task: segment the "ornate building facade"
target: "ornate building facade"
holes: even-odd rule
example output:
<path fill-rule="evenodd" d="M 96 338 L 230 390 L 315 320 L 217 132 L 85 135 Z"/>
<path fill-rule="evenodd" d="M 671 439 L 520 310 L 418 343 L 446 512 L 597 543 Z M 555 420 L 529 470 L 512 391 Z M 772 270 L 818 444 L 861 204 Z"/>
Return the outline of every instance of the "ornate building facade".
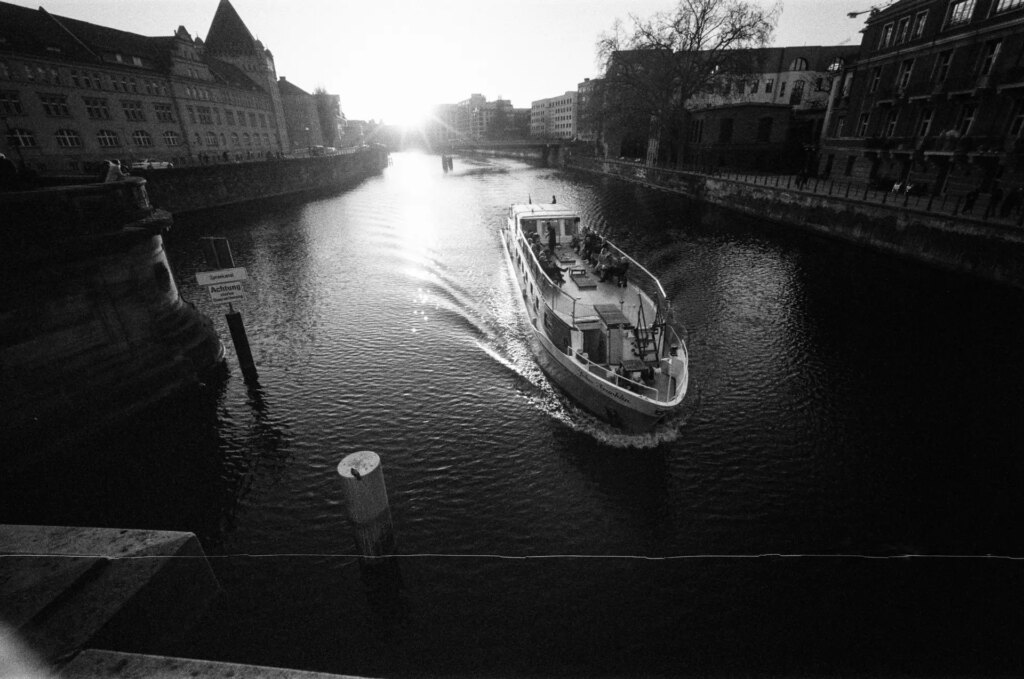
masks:
<path fill-rule="evenodd" d="M 911 185 L 930 193 L 963 194 L 971 190 L 992 191 L 1001 183 L 1018 185 L 1024 181 L 1024 0 L 899 0 L 880 10 L 872 11 L 864 29 L 859 59 L 845 72 L 843 84 L 834 91 L 823 142 L 819 173 L 833 178 L 857 180 L 877 186 Z"/>
<path fill-rule="evenodd" d="M 286 115 L 272 53 L 254 38 L 228 0 L 220 0 L 205 43 L 181 26 L 170 37 L 148 37 L 51 14 L 42 8 L 35 10 L 0 2 L 0 117 L 4 126 L 0 150 L 15 162 L 42 175 L 85 172 L 91 161 L 117 159 L 129 163 L 145 159 L 170 161 L 178 165 L 255 160 L 291 151 Z"/>

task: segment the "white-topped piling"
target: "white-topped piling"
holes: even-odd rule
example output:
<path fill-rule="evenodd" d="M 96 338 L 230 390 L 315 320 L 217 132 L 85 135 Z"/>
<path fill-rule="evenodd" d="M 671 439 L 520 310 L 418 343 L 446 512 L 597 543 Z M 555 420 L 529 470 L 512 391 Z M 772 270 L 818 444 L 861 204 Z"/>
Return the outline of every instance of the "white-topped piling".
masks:
<path fill-rule="evenodd" d="M 363 557 L 377 557 L 391 554 L 394 548 L 393 526 L 380 457 L 373 451 L 358 451 L 347 456 L 338 464 L 338 473 L 341 478 L 347 512 L 357 549 Z"/>

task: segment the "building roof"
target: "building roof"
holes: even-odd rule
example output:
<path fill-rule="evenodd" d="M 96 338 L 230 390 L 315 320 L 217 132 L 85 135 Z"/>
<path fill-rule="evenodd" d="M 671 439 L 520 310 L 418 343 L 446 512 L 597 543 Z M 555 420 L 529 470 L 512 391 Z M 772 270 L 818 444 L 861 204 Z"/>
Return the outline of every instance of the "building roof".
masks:
<path fill-rule="evenodd" d="M 119 53 L 125 56 L 137 56 L 148 61 L 148 67 L 166 71 L 170 66 L 169 48 L 173 37 L 149 37 L 105 27 L 78 20 L 51 14 L 41 7 L 36 10 L 0 2 L 0 51 L 10 51 L 81 62 L 109 62 L 111 58 L 104 59 L 104 55 Z"/>
<path fill-rule="evenodd" d="M 219 60 L 214 57 L 208 55 L 204 55 L 203 59 L 209 68 L 210 72 L 219 83 L 226 84 L 235 88 L 253 91 L 265 92 L 265 89 L 261 87 L 243 71 L 237 67 L 229 63 Z"/>
<path fill-rule="evenodd" d="M 278 85 L 281 96 L 311 96 L 310 94 L 297 86 L 287 81 L 285 77 L 281 77 L 278 81 Z"/>
<path fill-rule="evenodd" d="M 235 9 L 228 0 L 220 0 L 219 4 L 209 30 L 205 44 L 207 51 L 235 53 L 262 51 L 262 47 L 247 28 Z"/>

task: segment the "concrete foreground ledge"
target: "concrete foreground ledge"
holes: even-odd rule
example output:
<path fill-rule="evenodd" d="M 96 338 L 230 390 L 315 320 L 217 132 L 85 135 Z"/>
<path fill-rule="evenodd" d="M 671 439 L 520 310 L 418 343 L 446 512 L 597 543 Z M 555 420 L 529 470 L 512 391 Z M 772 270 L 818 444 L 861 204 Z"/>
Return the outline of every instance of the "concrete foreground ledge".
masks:
<path fill-rule="evenodd" d="M 42 663 L 56 668 L 87 647 L 113 648 L 123 651 L 142 651 L 180 639 L 200 618 L 221 589 L 194 534 L 182 532 L 50 526 L 0 525 L 0 616 Z"/>
<path fill-rule="evenodd" d="M 57 675 L 61 679 L 100 679 L 108 677 L 117 677 L 121 679 L 193 679 L 198 676 L 207 679 L 237 679 L 242 677 L 249 679 L 359 679 L 348 675 L 341 675 L 240 664 L 96 650 L 86 650 L 80 654 Z"/>

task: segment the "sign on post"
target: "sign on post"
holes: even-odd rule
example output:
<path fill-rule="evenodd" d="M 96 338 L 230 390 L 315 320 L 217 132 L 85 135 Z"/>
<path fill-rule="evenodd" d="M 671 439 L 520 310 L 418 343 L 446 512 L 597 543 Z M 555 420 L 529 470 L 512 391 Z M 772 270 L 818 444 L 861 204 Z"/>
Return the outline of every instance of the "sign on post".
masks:
<path fill-rule="evenodd" d="M 247 271 L 243 268 L 237 268 L 222 269 L 214 271 L 197 272 L 196 279 L 199 285 L 207 286 L 224 283 L 233 282 L 238 282 L 247 280 Z"/>
<path fill-rule="evenodd" d="M 217 302 L 230 302 L 243 300 L 245 296 L 241 282 L 233 282 L 229 283 L 223 283 L 210 285 L 209 289 L 212 301 Z"/>

